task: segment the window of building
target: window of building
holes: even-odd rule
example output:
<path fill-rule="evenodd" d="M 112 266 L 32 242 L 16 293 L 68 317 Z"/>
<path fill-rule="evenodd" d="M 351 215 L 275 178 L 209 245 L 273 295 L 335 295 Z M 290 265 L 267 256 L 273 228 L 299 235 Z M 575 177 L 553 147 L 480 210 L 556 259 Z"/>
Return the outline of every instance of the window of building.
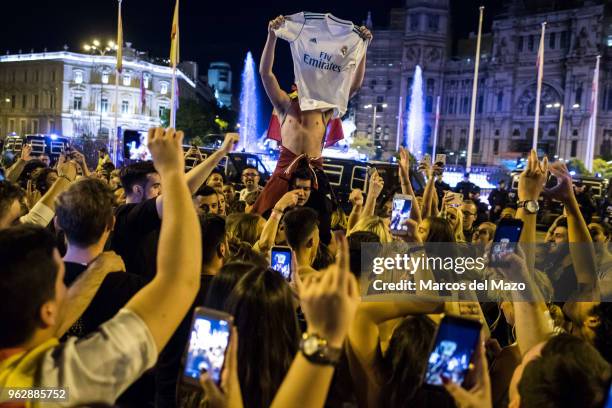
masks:
<path fill-rule="evenodd" d="M 33 119 L 32 122 L 32 133 L 34 134 L 38 134 L 39 132 L 39 123 L 38 119 Z"/>
<path fill-rule="evenodd" d="M 498 155 L 499 153 L 499 139 L 494 139 L 493 149 L 493 153 L 494 155 Z"/>
<path fill-rule="evenodd" d="M 392 80 L 387 80 L 387 90 L 391 90 L 392 88 Z"/>
<path fill-rule="evenodd" d="M 56 74 L 55 70 L 52 70 L 51 73 L 51 78 L 54 83 L 56 79 Z"/>
<path fill-rule="evenodd" d="M 127 100 L 122 100 L 121 107 L 121 113 L 124 114 L 128 114 L 129 112 L 129 101 Z"/>
<path fill-rule="evenodd" d="M 494 133 L 495 136 L 499 136 L 500 134 L 500 130 L 498 129 L 496 129 Z"/>
<path fill-rule="evenodd" d="M 534 49 L 534 35 L 529 35 L 528 38 L 528 50 L 532 52 Z"/>
<path fill-rule="evenodd" d="M 444 145 L 445 149 L 450 150 L 452 149 L 452 137 L 447 136 L 445 139 Z"/>
<path fill-rule="evenodd" d="M 108 84 L 109 82 L 109 73 L 107 72 L 103 72 L 101 75 L 101 80 L 103 84 Z"/>
<path fill-rule="evenodd" d="M 377 81 L 375 80 L 371 80 L 370 83 L 370 88 L 374 88 L 377 84 Z"/>
<path fill-rule="evenodd" d="M 503 91 L 499 91 L 497 95 L 497 99 L 496 110 L 497 112 L 501 112 L 503 109 Z"/>
<path fill-rule="evenodd" d="M 568 32 L 566 31 L 564 31 L 560 33 L 560 48 L 564 50 L 568 48 L 569 46 L 568 36 Z"/>
<path fill-rule="evenodd" d="M 150 78 L 150 76 L 148 75 L 143 75 L 144 84 L 144 88 L 147 89 L 149 88 Z"/>
<path fill-rule="evenodd" d="M 27 95 L 22 95 L 22 102 L 21 106 L 23 110 L 24 109 L 27 107 Z"/>
<path fill-rule="evenodd" d="M 20 120 L 20 130 L 19 134 L 23 136 L 25 136 L 25 135 L 27 131 L 27 122 L 25 119 L 21 119 L 23 120 Z"/>
<path fill-rule="evenodd" d="M 16 95 L 12 95 L 11 98 L 11 108 L 14 109 L 16 108 Z"/>
<path fill-rule="evenodd" d="M 461 113 L 465 114 L 468 113 L 469 99 L 470 98 L 466 96 L 462 98 Z"/>
<path fill-rule="evenodd" d="M 74 82 L 77 84 L 81 84 L 83 81 L 83 71 L 79 70 L 75 70 L 74 73 Z"/>
<path fill-rule="evenodd" d="M 166 82 L 161 82 L 160 85 L 160 93 L 163 94 L 167 94 L 168 90 L 168 83 Z"/>
<path fill-rule="evenodd" d="M 55 94 L 50 94 L 49 103 L 49 108 L 54 109 L 55 109 Z"/>
<path fill-rule="evenodd" d="M 477 113 L 482 113 L 483 111 L 484 99 L 483 95 L 481 95 L 478 97 L 477 104 Z"/>
<path fill-rule="evenodd" d="M 376 100 L 377 104 L 380 104 L 384 102 L 384 97 L 382 96 L 377 96 Z"/>
<path fill-rule="evenodd" d="M 108 112 L 109 108 L 109 102 L 108 98 L 103 97 L 102 99 L 101 97 L 101 102 L 100 109 L 101 107 L 101 112 L 104 113 Z"/>
<path fill-rule="evenodd" d="M 576 90 L 575 95 L 575 102 L 573 103 L 580 105 L 581 103 L 583 89 L 581 83 Z"/>
<path fill-rule="evenodd" d="M 524 37 L 522 36 L 518 36 L 517 41 L 517 51 L 519 52 L 523 51 L 524 43 Z"/>
<path fill-rule="evenodd" d="M 34 108 L 37 109 L 39 108 L 39 97 L 38 95 L 34 95 L 33 101 L 34 103 Z"/>
<path fill-rule="evenodd" d="M 125 73 L 122 78 L 122 82 L 124 86 L 130 86 L 131 84 L 131 75 L 129 73 Z"/>
<path fill-rule="evenodd" d="M 40 71 L 38 70 L 35 71 L 35 77 L 34 75 L 35 81 L 35 82 L 39 82 L 39 77 Z"/>
<path fill-rule="evenodd" d="M 520 137 L 521 135 L 521 133 L 519 129 L 517 128 L 516 127 L 513 131 L 512 136 L 515 137 Z"/>
<path fill-rule="evenodd" d="M 455 105 L 455 101 L 454 97 L 450 97 L 448 103 L 448 113 L 450 114 L 454 114 Z"/>
<path fill-rule="evenodd" d="M 49 132 L 51 133 L 55 132 L 55 121 L 54 119 L 50 119 L 49 122 Z"/>
<path fill-rule="evenodd" d="M 465 137 L 461 137 L 459 141 L 459 150 L 461 151 L 466 149 L 467 145 L 466 139 Z M 463 130 L 462 133 L 463 135 Z"/>
<path fill-rule="evenodd" d="M 557 135 L 557 133 L 556 129 L 552 128 L 550 130 L 549 128 L 548 135 L 549 137 L 553 137 Z"/>
<path fill-rule="evenodd" d="M 577 153 L 577 145 L 578 141 L 577 140 L 573 140 L 571 143 L 571 151 L 570 156 L 572 157 L 576 157 Z"/>
<path fill-rule="evenodd" d="M 73 100 L 73 110 L 80 111 L 82 108 L 82 97 L 80 96 L 75 96 Z"/>
<path fill-rule="evenodd" d="M 605 106 L 605 110 L 610 111 L 612 111 L 612 85 L 607 86 L 606 95 L 604 102 Z"/>
<path fill-rule="evenodd" d="M 11 82 L 14 83 L 16 82 L 16 72 L 14 69 L 11 74 L 12 78 L 11 77 Z"/>
<path fill-rule="evenodd" d="M 419 30 L 420 16 L 417 14 L 412 14 L 410 17 L 410 26 L 412 31 L 417 31 Z"/>
<path fill-rule="evenodd" d="M 26 70 L 24 70 L 24 76 L 23 74 L 24 79 L 24 83 L 25 81 L 27 84 L 28 80 L 28 71 Z"/>
<path fill-rule="evenodd" d="M 556 34 L 555 32 L 551 32 L 549 35 L 549 48 L 551 49 L 555 49 L 556 43 Z"/>
<path fill-rule="evenodd" d="M 11 133 L 15 132 L 15 120 L 13 119 L 9 119 L 8 126 L 8 132 Z"/>
<path fill-rule="evenodd" d="M 573 137 L 578 137 L 578 129 L 573 129 L 572 134 Z"/>
<path fill-rule="evenodd" d="M 434 91 L 435 84 L 435 80 L 431 78 L 428 78 L 426 84 L 427 82 L 427 92 L 431 93 L 432 92 Z"/>
<path fill-rule="evenodd" d="M 426 97 L 426 101 L 425 108 L 427 113 L 431 113 L 433 108 L 433 98 L 432 96 L 428 96 Z"/>
<path fill-rule="evenodd" d="M 429 31 L 433 32 L 437 32 L 439 29 L 439 19 L 440 21 L 439 15 L 431 14 L 433 15 L 428 15 L 428 27 Z"/>

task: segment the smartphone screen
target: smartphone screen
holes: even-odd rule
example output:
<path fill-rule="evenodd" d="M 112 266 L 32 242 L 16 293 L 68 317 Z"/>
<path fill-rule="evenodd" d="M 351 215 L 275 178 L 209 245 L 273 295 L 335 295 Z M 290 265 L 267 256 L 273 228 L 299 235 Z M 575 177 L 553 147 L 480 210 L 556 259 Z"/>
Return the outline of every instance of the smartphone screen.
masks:
<path fill-rule="evenodd" d="M 139 131 L 127 130 L 123 132 L 124 146 L 124 157 L 131 160 L 140 161 L 153 160 L 147 146 L 147 141 L 148 133 L 145 131 Z"/>
<path fill-rule="evenodd" d="M 396 194 L 393 199 L 391 219 L 390 228 L 392 232 L 397 235 L 404 235 L 407 231 L 407 227 L 405 224 L 406 220 L 409 219 L 411 211 L 412 205 L 412 197 L 407 195 Z"/>
<path fill-rule="evenodd" d="M 291 280 L 292 253 L 290 247 L 274 246 L 271 251 L 270 265 L 272 269 L 278 272 L 287 280 Z"/>
<path fill-rule="evenodd" d="M 490 259 L 490 266 L 499 266 L 503 264 L 502 259 L 509 254 L 514 253 L 514 252 L 519 241 L 523 225 L 522 221 L 517 219 L 504 219 L 499 222 L 491 248 Z"/>
<path fill-rule="evenodd" d="M 468 369 L 480 335 L 481 325 L 480 321 L 451 316 L 445 316 L 441 321 L 437 331 L 429 357 L 424 380 L 426 384 L 439 386 L 443 384 L 442 377 L 447 378 L 457 384 L 462 384 Z"/>
<path fill-rule="evenodd" d="M 444 166 L 446 163 L 446 154 L 436 154 L 435 159 L 435 163 L 442 163 Z"/>
<path fill-rule="evenodd" d="M 205 370 L 218 385 L 220 383 L 221 375 L 225 358 L 226 350 L 229 344 L 229 339 L 231 331 L 232 317 L 228 314 L 211 309 L 197 308 L 194 314 L 188 346 L 183 371 L 183 377 L 187 383 L 198 384 L 201 373 Z"/>

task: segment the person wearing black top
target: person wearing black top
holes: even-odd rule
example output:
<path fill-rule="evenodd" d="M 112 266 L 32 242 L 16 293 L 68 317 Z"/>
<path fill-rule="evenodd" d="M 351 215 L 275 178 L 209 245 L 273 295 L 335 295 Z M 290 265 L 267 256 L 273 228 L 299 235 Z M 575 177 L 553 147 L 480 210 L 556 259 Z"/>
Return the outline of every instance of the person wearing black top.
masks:
<path fill-rule="evenodd" d="M 97 330 L 100 325 L 114 317 L 125 304 L 142 288 L 146 285 L 146 280 L 140 276 L 125 272 L 125 267 L 120 257 L 112 253 L 103 253 L 104 247 L 114 225 L 113 206 L 115 197 L 107 184 L 98 179 L 86 178 L 71 185 L 69 189 L 59 196 L 56 203 L 56 211 L 55 226 L 64 233 L 67 243 L 67 250 L 63 259 L 65 267 L 64 284 L 69 288 L 88 267 L 93 262 L 102 257 L 109 258 L 116 272 L 107 274 L 87 308 L 66 334 L 82 338 Z M 144 400 L 140 395 L 151 395 L 152 378 L 145 376 L 125 391 L 119 399 L 122 404 L 137 405 Z"/>
<path fill-rule="evenodd" d="M 465 172 L 464 176 L 462 181 L 456 184 L 455 189 L 454 191 L 463 194 L 464 199 L 469 199 L 469 194 L 473 189 L 476 185 L 470 181 L 470 173 Z"/>
<path fill-rule="evenodd" d="M 438 202 L 442 202 L 444 195 L 446 191 L 452 191 L 450 185 L 443 181 L 444 162 L 436 162 L 433 167 L 435 179 L 434 186 L 436 190 L 438 197 Z"/>
<path fill-rule="evenodd" d="M 136 274 L 150 280 L 154 277 L 156 269 L 157 246 L 163 213 L 160 178 L 152 162 L 137 162 L 129 165 L 122 169 L 120 176 L 122 185 L 126 195 L 126 204 L 119 206 L 115 213 L 116 221 L 110 247 L 124 259 L 127 269 Z M 217 165 L 233 148 L 239 137 L 238 133 L 227 133 L 221 148 L 213 153 L 205 160 L 189 171 L 186 175 L 188 187 L 193 195 L 200 188 Z"/>
<path fill-rule="evenodd" d="M 505 180 L 500 180 L 497 188 L 491 191 L 488 198 L 489 203 L 491 207 L 490 220 L 495 223 L 499 218 L 502 210 L 508 205 L 510 201 L 508 192 L 506 188 L 506 184 Z"/>

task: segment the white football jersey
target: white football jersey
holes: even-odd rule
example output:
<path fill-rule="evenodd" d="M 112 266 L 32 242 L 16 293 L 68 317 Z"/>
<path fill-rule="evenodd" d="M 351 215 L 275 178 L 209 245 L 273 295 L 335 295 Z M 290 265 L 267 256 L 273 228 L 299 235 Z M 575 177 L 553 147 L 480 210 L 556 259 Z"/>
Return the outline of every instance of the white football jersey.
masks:
<path fill-rule="evenodd" d="M 330 14 L 302 12 L 285 17 L 285 23 L 275 32 L 278 37 L 287 40 L 290 44 L 294 67 L 295 80 L 297 85 L 300 108 L 305 111 L 310 110 L 324 110 L 332 108 L 334 112 L 333 117 L 340 117 L 346 112 L 351 84 L 357 67 L 367 49 L 367 43 L 362 37 L 358 29 L 352 22 L 339 19 Z"/>

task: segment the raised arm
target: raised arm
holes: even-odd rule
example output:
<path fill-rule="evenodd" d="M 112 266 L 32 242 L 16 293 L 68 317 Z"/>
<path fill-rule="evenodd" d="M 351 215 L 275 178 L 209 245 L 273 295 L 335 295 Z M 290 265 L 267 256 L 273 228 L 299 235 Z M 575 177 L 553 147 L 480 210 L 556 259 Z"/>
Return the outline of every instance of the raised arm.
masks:
<path fill-rule="evenodd" d="M 269 22 L 267 40 L 261 57 L 259 71 L 264 88 L 275 110 L 280 114 L 284 114 L 291 101 L 287 93 L 282 90 L 275 75 L 273 74 L 272 69 L 274 62 L 275 47 L 277 38 L 274 31 L 283 25 L 285 21 L 284 16 L 280 16 Z"/>
<path fill-rule="evenodd" d="M 7 171 L 6 174 L 6 179 L 9 181 L 16 182 L 23 171 L 25 165 L 28 161 L 32 160 L 31 154 L 32 148 L 30 144 L 26 144 L 22 146 L 20 157 Z"/>
<path fill-rule="evenodd" d="M 356 224 L 360 217 L 362 213 L 364 205 L 364 200 L 362 191 L 359 189 L 353 189 L 349 196 L 349 201 L 352 205 L 352 209 L 348 219 L 347 231 L 351 231 Z"/>
<path fill-rule="evenodd" d="M 366 63 L 366 52 L 364 54 L 354 74 L 354 75 L 349 94 L 349 97 L 353 97 L 360 89 L 364 80 Z M 371 42 L 372 38 L 372 34 L 365 26 L 361 26 L 359 29 L 364 40 Z"/>
<path fill-rule="evenodd" d="M 551 189 L 547 189 L 546 193 L 552 198 L 563 202 L 567 218 L 569 247 L 573 265 L 579 287 L 578 289 L 579 295 L 584 295 L 588 298 L 583 300 L 599 300 L 599 296 L 597 272 L 597 264 L 592 239 L 588 230 L 587 225 L 582 215 L 574 193 L 571 176 L 565 164 L 561 163 L 555 163 L 550 166 L 550 173 L 556 177 L 558 184 Z"/>
<path fill-rule="evenodd" d="M 157 255 L 157 271 L 154 279 L 131 299 L 125 307 L 140 316 L 152 334 L 157 346 L 157 350 L 161 351 L 191 306 L 200 286 L 200 273 L 202 256 L 200 227 L 187 184 L 184 172 L 184 159 L 182 149 L 183 132 L 177 132 L 173 129 L 157 128 L 149 134 L 148 146 L 164 187 L 163 202 L 166 213 L 162 222 Z"/>
<path fill-rule="evenodd" d="M 408 151 L 404 148 L 400 146 L 399 174 L 400 182 L 401 184 L 402 194 L 408 195 L 412 197 L 412 208 L 410 216 L 411 219 L 418 223 L 422 221 L 422 211 L 418 203 L 417 198 L 410 181 L 409 170 L 409 156 Z"/>
<path fill-rule="evenodd" d="M 365 203 L 364 208 L 362 212 L 363 216 L 373 216 L 375 211 L 376 203 L 377 199 L 381 193 L 384 186 L 384 182 L 381 176 L 375 170 L 371 176 L 370 176 L 367 194 Z"/>
<path fill-rule="evenodd" d="M 289 191 L 283 195 L 279 201 L 275 205 L 270 216 L 267 221 L 262 231 L 262 233 L 258 241 L 254 244 L 254 249 L 266 254 L 271 249 L 275 242 L 278 226 L 285 210 L 296 205 L 298 201 L 298 193 L 295 191 Z"/>

